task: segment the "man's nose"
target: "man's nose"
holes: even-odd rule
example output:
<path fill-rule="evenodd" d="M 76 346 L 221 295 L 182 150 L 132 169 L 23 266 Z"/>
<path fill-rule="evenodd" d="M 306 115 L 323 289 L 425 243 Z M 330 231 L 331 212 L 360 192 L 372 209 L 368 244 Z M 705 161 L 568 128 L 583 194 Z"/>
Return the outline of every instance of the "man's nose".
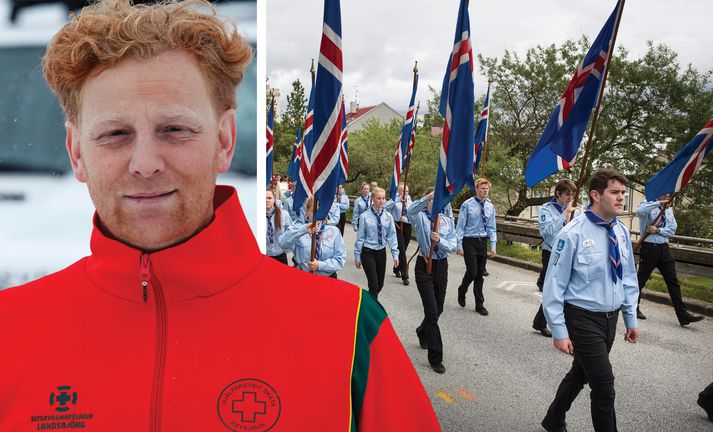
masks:
<path fill-rule="evenodd" d="M 147 178 L 162 173 L 165 169 L 165 162 L 161 152 L 160 143 L 158 139 L 151 132 L 138 132 L 132 154 L 129 169 L 131 174 Z"/>

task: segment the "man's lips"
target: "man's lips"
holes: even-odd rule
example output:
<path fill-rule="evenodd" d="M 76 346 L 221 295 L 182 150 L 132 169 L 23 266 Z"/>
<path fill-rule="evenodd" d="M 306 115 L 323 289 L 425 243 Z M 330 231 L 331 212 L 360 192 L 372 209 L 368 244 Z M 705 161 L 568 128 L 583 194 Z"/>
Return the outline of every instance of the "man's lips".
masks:
<path fill-rule="evenodd" d="M 169 197 L 177 191 L 175 189 L 168 191 L 144 192 L 133 193 L 131 194 L 126 194 L 125 197 L 133 201 L 138 202 L 156 202 Z"/>

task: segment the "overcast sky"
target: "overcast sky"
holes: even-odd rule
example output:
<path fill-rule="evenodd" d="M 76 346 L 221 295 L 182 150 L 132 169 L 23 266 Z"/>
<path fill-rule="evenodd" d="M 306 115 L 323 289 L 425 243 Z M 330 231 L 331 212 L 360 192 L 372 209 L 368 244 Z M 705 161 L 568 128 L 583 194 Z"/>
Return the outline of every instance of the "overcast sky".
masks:
<path fill-rule="evenodd" d="M 439 89 L 453 43 L 458 5 L 458 0 L 343 0 L 341 4 L 344 63 L 344 91 L 347 101 L 353 101 L 357 85 L 360 107 L 385 102 L 401 113 L 405 112 L 410 95 L 413 63 L 418 59 L 420 76 L 417 98 L 424 105 L 429 96 L 427 84 Z M 568 0 L 513 0 L 493 1 L 471 0 L 469 8 L 474 54 L 482 54 L 487 57 L 501 57 L 505 49 L 521 53 L 537 45 L 559 44 L 568 39 L 578 39 L 584 34 L 594 39 L 616 4 L 615 0 L 574 1 Z M 701 71 L 713 69 L 713 34 L 710 30 L 713 7 L 713 0 L 628 0 L 625 6 L 616 46 L 625 46 L 630 52 L 630 59 L 645 53 L 647 40 L 665 43 L 679 53 L 679 60 L 682 65 L 690 63 Z M 318 57 L 323 11 L 323 0 L 267 0 L 267 75 L 272 86 L 280 89 L 282 106 L 294 80 L 299 79 L 309 88 L 309 59 Z M 487 83 L 477 62 L 474 73 L 477 96 L 485 93 Z"/>

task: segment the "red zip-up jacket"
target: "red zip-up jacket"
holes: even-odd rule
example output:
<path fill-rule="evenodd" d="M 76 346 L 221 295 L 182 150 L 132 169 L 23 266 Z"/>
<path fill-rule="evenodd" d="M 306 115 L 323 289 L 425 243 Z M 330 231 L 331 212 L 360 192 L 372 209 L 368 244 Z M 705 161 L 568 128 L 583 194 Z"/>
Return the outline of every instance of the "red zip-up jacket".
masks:
<path fill-rule="evenodd" d="M 69 431 L 425 431 L 441 430 L 419 379 L 382 308 L 359 288 L 330 278 L 312 275 L 283 265 L 261 254 L 240 208 L 235 189 L 219 186 L 214 196 L 215 220 L 183 244 L 148 254 L 106 237 L 95 225 L 91 241 L 92 254 L 61 271 L 25 285 L 0 291 L 0 431 L 64 430 Z"/>

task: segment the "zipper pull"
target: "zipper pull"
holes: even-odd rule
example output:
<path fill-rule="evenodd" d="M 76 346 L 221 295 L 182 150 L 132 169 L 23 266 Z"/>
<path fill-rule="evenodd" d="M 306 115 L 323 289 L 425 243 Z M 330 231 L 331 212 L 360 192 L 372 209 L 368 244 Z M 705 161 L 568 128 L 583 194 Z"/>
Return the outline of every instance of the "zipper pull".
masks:
<path fill-rule="evenodd" d="M 141 257 L 140 283 L 142 291 L 143 302 L 148 302 L 148 289 L 150 278 L 149 266 L 150 266 L 150 254 L 142 254 Z"/>

